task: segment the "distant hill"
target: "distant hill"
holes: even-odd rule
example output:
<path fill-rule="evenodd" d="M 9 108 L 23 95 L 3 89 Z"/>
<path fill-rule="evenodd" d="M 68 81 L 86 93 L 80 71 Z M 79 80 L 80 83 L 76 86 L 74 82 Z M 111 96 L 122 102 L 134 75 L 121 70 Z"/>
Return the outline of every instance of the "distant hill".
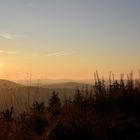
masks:
<path fill-rule="evenodd" d="M 88 86 L 88 87 L 92 87 L 93 83 L 92 82 L 82 81 L 67 81 L 61 82 L 56 80 L 56 84 L 55 82 L 54 84 L 55 80 L 50 81 L 53 83 L 47 82 L 36 81 L 36 84 L 35 81 L 31 81 L 31 84 L 28 84 L 30 83 L 24 80 L 10 81 L 11 80 L 0 79 L 0 88 L 4 87 L 3 88 L 9 87 L 10 88 L 24 87 L 26 88 L 30 86 L 35 89 L 39 88 L 38 87 L 42 88 L 51 89 L 70 89 L 72 90 L 77 88 L 81 88 L 85 87 L 84 88 Z M 108 85 L 109 81 L 107 81 L 107 79 L 105 84 Z"/>
<path fill-rule="evenodd" d="M 31 81 L 31 85 L 34 86 L 41 85 L 39 86 L 45 85 L 49 85 L 61 83 L 80 83 L 93 84 L 94 83 L 94 79 L 85 79 L 81 80 L 83 79 L 80 80 L 76 79 L 78 80 L 74 79 L 76 80 L 72 79 L 32 79 Z M 21 80 L 17 80 L 14 82 L 20 83 L 20 84 L 28 86 L 29 84 L 29 80 L 23 80 L 25 79 Z"/>
<path fill-rule="evenodd" d="M 72 82 L 68 82 L 52 84 L 46 84 L 37 86 L 33 86 L 33 84 L 30 88 L 28 85 L 17 84 L 19 83 L 7 80 L 0 79 L 0 110 L 4 110 L 12 105 L 14 106 L 15 112 L 22 111 L 26 110 L 28 106 L 28 100 L 31 107 L 34 100 L 41 102 L 43 101 L 45 104 L 48 104 L 48 101 L 53 91 L 58 92 L 59 94 L 59 96 L 62 102 L 62 104 L 65 99 L 66 98 L 73 97 L 75 93 L 76 88 L 82 88 L 87 86 L 89 87 L 90 85 L 84 83 Z"/>
<path fill-rule="evenodd" d="M 74 90 L 73 89 L 86 87 L 89 86 L 87 87 L 91 86 L 90 84 L 74 82 L 64 82 L 62 83 L 47 84 L 43 84 L 39 85 L 40 88 L 51 89 L 70 89 Z M 24 89 L 22 88 L 26 88 L 27 90 L 28 86 L 27 85 L 23 85 L 16 82 L 10 81 L 11 80 L 0 79 L 0 88 L 16 88 L 18 87 Z M 37 89 L 38 87 L 34 85 L 30 86 L 33 88 L 31 89 Z"/>
<path fill-rule="evenodd" d="M 0 79 L 0 88 L 14 88 L 21 87 L 24 86 L 20 84 L 15 82 L 3 79 Z"/>
<path fill-rule="evenodd" d="M 92 86 L 91 85 L 83 83 L 71 82 L 64 82 L 66 83 L 61 83 L 51 84 L 43 85 L 44 88 L 59 89 L 73 89 L 80 88 L 88 86 Z"/>

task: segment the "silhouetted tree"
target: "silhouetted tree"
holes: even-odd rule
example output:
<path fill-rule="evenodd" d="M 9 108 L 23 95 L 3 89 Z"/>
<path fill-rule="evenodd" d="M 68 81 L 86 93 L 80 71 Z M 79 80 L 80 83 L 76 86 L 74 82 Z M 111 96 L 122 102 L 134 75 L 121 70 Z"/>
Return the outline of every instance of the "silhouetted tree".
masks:
<path fill-rule="evenodd" d="M 47 125 L 47 119 L 45 115 L 45 107 L 44 102 L 38 103 L 40 102 L 34 101 L 32 106 L 31 109 L 31 115 L 30 113 L 31 116 L 30 121 L 33 128 L 36 133 L 40 135 L 42 134 L 44 130 Z"/>
<path fill-rule="evenodd" d="M 59 96 L 58 97 L 59 93 L 56 93 L 54 90 L 52 94 L 52 95 L 49 100 L 49 104 L 48 109 L 52 116 L 53 114 L 54 117 L 58 117 L 56 116 L 60 114 L 61 105 L 61 102 Z"/>

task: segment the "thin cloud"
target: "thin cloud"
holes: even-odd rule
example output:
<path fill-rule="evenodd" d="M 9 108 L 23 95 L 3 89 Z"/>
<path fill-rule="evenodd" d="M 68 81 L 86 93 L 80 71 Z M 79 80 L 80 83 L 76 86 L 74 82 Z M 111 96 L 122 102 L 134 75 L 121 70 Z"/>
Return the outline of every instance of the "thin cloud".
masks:
<path fill-rule="evenodd" d="M 3 39 L 14 40 L 15 38 L 15 36 L 7 32 L 2 32 L 4 33 L 0 33 L 0 37 L 5 38 Z"/>
<path fill-rule="evenodd" d="M 29 1 L 25 1 L 25 5 L 31 7 L 33 4 L 33 0 L 27 0 Z"/>
<path fill-rule="evenodd" d="M 17 54 L 21 52 L 17 51 L 10 51 L 0 50 L 0 53 L 3 54 Z"/>
<path fill-rule="evenodd" d="M 73 53 L 63 51 L 51 53 L 49 53 L 42 56 L 46 57 L 55 56 L 60 56 L 71 55 Z"/>
<path fill-rule="evenodd" d="M 57 57 L 64 56 L 68 56 L 74 54 L 72 52 L 58 51 L 59 52 L 48 53 L 44 54 L 34 53 L 31 55 L 30 54 L 30 58 L 35 59 L 33 58 L 37 58 L 50 57 Z"/>
<path fill-rule="evenodd" d="M 5 51 L 4 50 L 0 50 L 0 53 L 4 53 Z"/>
<path fill-rule="evenodd" d="M 5 53 L 9 54 L 19 54 L 21 52 L 17 51 L 9 51 Z"/>
<path fill-rule="evenodd" d="M 0 38 L 11 40 L 13 40 L 21 38 L 27 38 L 27 35 L 19 34 L 15 34 L 7 32 L 1 31 L 0 32 Z"/>
<path fill-rule="evenodd" d="M 27 3 L 26 5 L 30 7 L 34 4 L 32 3 Z"/>

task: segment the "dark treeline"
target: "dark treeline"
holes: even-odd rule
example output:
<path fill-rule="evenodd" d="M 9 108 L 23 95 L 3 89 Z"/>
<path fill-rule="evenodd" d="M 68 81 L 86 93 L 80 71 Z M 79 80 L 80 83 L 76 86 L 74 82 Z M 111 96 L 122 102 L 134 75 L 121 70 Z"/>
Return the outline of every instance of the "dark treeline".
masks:
<path fill-rule="evenodd" d="M 100 79 L 97 72 L 95 75 L 95 83 L 91 89 L 87 87 L 83 89 L 76 88 L 74 98 L 66 98 L 63 104 L 62 104 L 57 91 L 54 91 L 49 99 L 48 107 L 42 102 L 34 101 L 30 109 L 25 112 L 23 112 L 17 117 L 13 116 L 14 109 L 12 106 L 11 108 L 1 112 L 0 117 L 0 140 L 134 140 L 140 140 L 140 79 L 133 80 L 132 73 L 128 75 L 127 80 L 124 80 L 122 74 L 120 80 L 117 81 L 110 77 L 108 85 L 106 85 L 104 79 Z"/>

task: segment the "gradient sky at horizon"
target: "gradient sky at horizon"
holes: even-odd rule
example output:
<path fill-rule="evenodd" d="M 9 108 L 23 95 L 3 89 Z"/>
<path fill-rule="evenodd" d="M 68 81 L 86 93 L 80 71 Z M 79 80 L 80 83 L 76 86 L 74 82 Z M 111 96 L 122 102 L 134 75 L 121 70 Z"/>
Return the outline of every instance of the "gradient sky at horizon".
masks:
<path fill-rule="evenodd" d="M 0 0 L 0 72 L 2 79 L 5 75 L 12 79 L 19 78 L 19 79 L 27 77 L 27 73 L 31 72 L 34 78 L 69 78 L 74 79 L 85 78 L 89 78 L 93 76 L 94 71 L 98 70 L 101 74 L 106 75 L 111 71 L 117 74 L 123 73 L 127 73 L 132 70 L 137 72 L 140 67 L 140 0 Z"/>

